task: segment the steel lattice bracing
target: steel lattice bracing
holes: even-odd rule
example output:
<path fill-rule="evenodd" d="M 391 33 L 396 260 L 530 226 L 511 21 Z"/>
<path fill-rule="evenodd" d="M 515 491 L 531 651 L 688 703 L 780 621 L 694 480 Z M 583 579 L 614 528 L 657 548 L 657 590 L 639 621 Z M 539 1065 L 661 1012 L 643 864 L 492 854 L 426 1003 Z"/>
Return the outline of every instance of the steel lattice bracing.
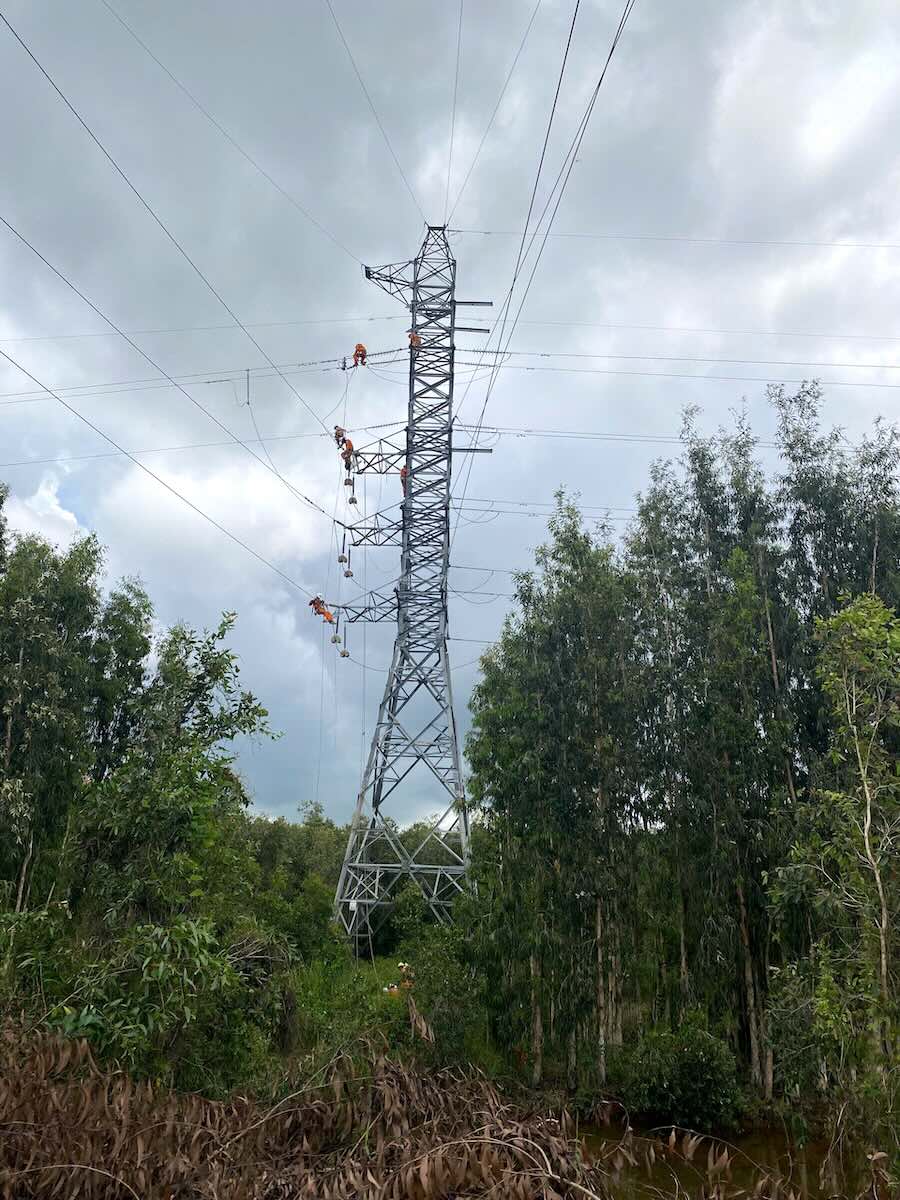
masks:
<path fill-rule="evenodd" d="M 405 463 L 409 475 L 398 519 L 364 521 L 352 530 L 353 545 L 401 545 L 400 576 L 395 590 L 372 593 L 356 606 L 343 606 L 344 621 L 397 619 L 397 629 L 392 660 L 361 785 L 336 899 L 337 916 L 359 950 L 366 948 L 403 881 L 415 881 L 438 919 L 447 919 L 452 901 L 462 888 L 468 857 L 468 821 L 453 708 L 447 648 L 447 599 L 455 317 L 455 265 L 443 227 L 429 227 L 420 252 L 413 261 L 365 271 L 367 276 L 407 305 L 421 345 L 410 351 L 409 401 L 405 448 L 395 441 L 376 453 L 357 453 L 357 471 L 394 472 Z M 389 812 L 400 798 L 400 788 L 415 801 L 434 798 L 440 816 L 430 820 L 416 846 L 404 846 Z"/>

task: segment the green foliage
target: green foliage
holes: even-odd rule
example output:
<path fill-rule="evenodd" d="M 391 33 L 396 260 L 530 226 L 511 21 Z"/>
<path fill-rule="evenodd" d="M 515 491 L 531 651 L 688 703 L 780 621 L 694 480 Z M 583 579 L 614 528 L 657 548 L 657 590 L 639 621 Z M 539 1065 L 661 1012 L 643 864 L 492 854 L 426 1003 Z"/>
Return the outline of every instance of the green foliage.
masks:
<path fill-rule="evenodd" d="M 484 1067 L 497 1066 L 497 1057 L 491 1050 L 484 991 L 484 980 L 473 961 L 467 927 L 465 902 L 458 903 L 454 925 L 442 925 L 434 922 L 417 888 L 409 886 L 399 893 L 393 919 L 400 938 L 397 954 L 398 960 L 407 963 L 414 983 L 412 994 L 417 1008 L 428 1023 L 434 1037 L 428 1057 L 441 1064 L 470 1061 Z M 414 1042 L 418 1054 L 425 1058 L 428 1046 Z"/>
<path fill-rule="evenodd" d="M 143 925 L 131 927 L 123 937 L 104 946 L 101 953 L 83 966 L 73 980 L 70 1002 L 55 1005 L 48 1023 L 71 1037 L 88 1037 L 100 1051 L 130 1067 L 158 1073 L 164 1068 L 165 1053 L 188 1028 L 218 1008 L 219 993 L 226 995 L 238 982 L 227 957 L 217 946 L 211 930 L 198 922 L 179 920 L 166 927 Z"/>
<path fill-rule="evenodd" d="M 258 817 L 252 820 L 248 833 L 259 870 L 256 904 L 260 919 L 289 938 L 303 959 L 308 962 L 317 955 L 331 953 L 335 936 L 331 926 L 333 900 L 347 839 L 347 832 L 323 815 L 321 807 L 310 805 L 303 810 L 303 820 L 298 824 Z"/>
<path fill-rule="evenodd" d="M 387 994 L 384 989 L 396 976 L 395 963 L 377 959 L 373 963 L 353 962 L 346 945 L 342 943 L 332 952 L 290 972 L 286 982 L 294 1022 L 290 1048 L 314 1062 L 326 1060 L 339 1050 L 352 1054 L 365 1042 L 381 1047 L 395 1048 L 407 1045 L 409 1040 L 409 1021 L 405 1003 L 395 996 Z"/>
<path fill-rule="evenodd" d="M 897 1090 L 894 1068 L 900 1051 L 900 994 L 896 981 L 896 934 L 900 896 L 900 621 L 877 596 L 861 595 L 817 626 L 818 675 L 829 704 L 830 744 L 817 769 L 810 798 L 799 806 L 795 837 L 788 860 L 773 879 L 772 896 L 777 912 L 790 913 L 803 908 L 808 914 L 808 943 L 777 976 L 772 1008 L 777 1022 L 777 1044 L 785 1049 L 785 1085 L 797 1092 L 812 1084 L 844 1105 L 851 1096 L 859 1119 L 879 1125 Z M 807 1054 L 798 1055 L 797 1046 L 806 1044 Z"/>
<path fill-rule="evenodd" d="M 896 474 L 900 433 L 882 423 L 855 449 L 819 424 L 820 388 L 809 383 L 792 396 L 772 388 L 781 460 L 774 480 L 763 474 L 746 419 L 714 439 L 700 437 L 688 412 L 681 463 L 655 465 L 621 549 L 585 530 L 575 504 L 561 496 L 533 571 L 516 579 L 516 608 L 482 665 L 467 753 L 484 832 L 474 854 L 479 906 L 471 915 L 469 952 L 482 973 L 492 1038 L 538 1083 L 543 1073 L 602 1089 L 610 1060 L 648 1028 L 680 1030 L 693 1009 L 722 1037 L 756 1095 L 828 1100 L 845 1113 L 848 1096 L 878 1078 L 887 1093 L 897 1055 L 896 943 L 898 884 L 897 606 L 900 601 L 900 485 Z"/>
<path fill-rule="evenodd" d="M 706 1132 L 725 1130 L 732 1127 L 739 1114 L 742 1100 L 734 1056 L 723 1041 L 709 1033 L 696 1021 L 688 1020 L 676 1031 L 652 1031 L 640 1036 L 634 1045 L 619 1052 L 614 1059 L 611 1079 L 612 1087 L 628 1111 L 630 1118 L 658 1124 L 671 1124 Z"/>
<path fill-rule="evenodd" d="M 576 1029 L 595 992 L 593 958 L 572 951 L 598 904 L 610 918 L 619 902 L 620 878 L 617 854 L 630 788 L 623 721 L 628 690 L 622 667 L 630 653 L 631 629 L 625 610 L 625 583 L 610 546 L 582 529 L 578 509 L 561 495 L 550 528 L 552 541 L 537 553 L 538 573 L 517 578 L 518 613 L 508 619 L 498 644 L 483 659 L 483 679 L 472 696 L 473 727 L 466 750 L 473 771 L 472 796 L 481 807 L 491 847 L 491 861 L 480 863 L 479 891 L 488 907 L 485 920 L 476 924 L 477 957 L 493 960 L 492 987 L 498 1012 L 493 1032 L 512 1049 L 529 1019 L 533 1030 L 542 1028 L 537 1013 L 553 994 L 555 1028 L 563 1040 Z M 531 1037 L 535 1083 L 541 1078 L 541 1036 Z M 566 983 L 554 989 L 553 974 Z"/>
<path fill-rule="evenodd" d="M 313 808 L 299 826 L 252 816 L 230 749 L 236 737 L 268 736 L 265 709 L 240 685 L 237 658 L 227 644 L 233 614 L 204 634 L 178 625 L 151 642 L 151 604 L 138 584 L 127 582 L 103 596 L 101 550 L 89 537 L 62 554 L 37 538 L 10 539 L 0 527 L 0 1006 L 72 1036 L 87 1036 L 99 1054 L 146 1075 L 220 1095 L 236 1085 L 272 1088 L 283 1073 L 280 1057 L 287 979 L 303 959 L 334 951 L 330 901 L 347 834 Z"/>
<path fill-rule="evenodd" d="M 229 640 L 232 614 L 206 633 L 178 626 L 154 638 L 151 601 L 133 580 L 105 592 L 101 548 L 89 537 L 61 553 L 35 537 L 12 538 L 0 519 L 0 1006 L 33 1022 L 88 1036 L 98 1052 L 145 1074 L 217 1095 L 237 1087 L 276 1092 L 366 1039 L 439 1063 L 473 1059 L 491 1070 L 565 1081 L 572 1093 L 604 1093 L 609 1076 L 643 1114 L 704 1127 L 729 1121 L 738 1103 L 737 1077 L 756 1097 L 815 1103 L 881 1128 L 896 1102 L 900 783 L 900 494 L 897 431 L 880 423 L 856 449 L 819 425 L 820 390 L 812 383 L 791 396 L 772 388 L 780 462 L 776 478 L 764 475 L 746 419 L 714 439 L 701 437 L 687 412 L 681 463 L 655 465 L 623 541 L 585 527 L 577 503 L 561 494 L 533 570 L 517 576 L 514 609 L 488 655 L 471 703 L 472 894 L 458 900 L 453 927 L 435 926 L 416 890 L 402 892 L 375 948 L 393 956 L 355 964 L 332 925 L 332 899 L 348 834 L 312 805 L 297 823 L 254 815 L 233 761 L 234 739 L 268 736 L 265 710 L 242 686 Z M 410 964 L 412 989 L 394 989 L 401 961 Z M 412 850 L 423 826 L 397 831 Z"/>

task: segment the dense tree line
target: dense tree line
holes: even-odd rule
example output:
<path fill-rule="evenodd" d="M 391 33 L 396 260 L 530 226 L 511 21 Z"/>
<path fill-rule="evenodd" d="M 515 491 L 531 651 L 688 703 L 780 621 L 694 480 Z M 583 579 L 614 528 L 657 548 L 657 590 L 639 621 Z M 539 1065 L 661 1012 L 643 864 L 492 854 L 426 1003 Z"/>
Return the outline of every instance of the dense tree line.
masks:
<path fill-rule="evenodd" d="M 693 1021 L 728 1044 L 761 1097 L 858 1093 L 870 1086 L 884 1111 L 898 1053 L 897 909 L 898 903 L 900 696 L 900 504 L 897 431 L 879 423 L 857 448 L 819 427 L 819 390 L 812 384 L 793 396 L 770 390 L 778 421 L 779 473 L 766 478 L 745 423 L 715 439 L 701 438 L 687 414 L 683 462 L 656 466 L 622 547 L 585 528 L 576 506 L 562 495 L 534 570 L 517 579 L 517 608 L 483 662 L 484 678 L 475 691 L 468 756 L 491 847 L 479 865 L 479 958 L 490 975 L 497 1035 L 527 1051 L 536 1084 L 550 1058 L 574 1086 L 587 1078 L 603 1083 L 643 1028 L 675 1029 Z"/>
<path fill-rule="evenodd" d="M 227 644 L 233 613 L 204 633 L 182 626 L 160 630 L 144 587 L 134 579 L 109 586 L 97 539 L 86 536 L 62 551 L 36 536 L 13 536 L 2 519 L 6 490 L 0 487 L 0 1017 L 90 1040 L 100 1058 L 181 1087 L 221 1096 L 238 1087 L 269 1095 L 316 1071 L 339 1047 L 345 1052 L 373 1037 L 407 1050 L 413 1037 L 405 1007 L 384 990 L 396 973 L 396 961 L 356 964 L 333 924 L 333 899 L 349 830 L 327 818 L 318 805 L 305 805 L 297 820 L 271 819 L 253 810 L 233 760 L 235 737 L 270 737 L 265 709 L 240 684 L 239 663 Z M 429 991 L 445 1058 L 466 1056 L 461 1019 L 479 1015 L 449 996 L 448 981 L 464 982 L 463 956 L 426 925 L 413 897 L 407 897 L 381 940 L 387 949 L 416 942 L 423 991 Z M 414 825 L 399 833 L 411 850 L 420 843 L 424 828 Z M 456 967 L 446 969 L 446 951 L 456 954 Z"/>
<path fill-rule="evenodd" d="M 879 423 L 857 447 L 820 426 L 818 389 L 772 390 L 779 456 L 776 473 L 764 473 L 745 422 L 713 439 L 701 437 L 687 414 L 681 462 L 656 464 L 624 539 L 585 525 L 576 503 L 562 495 L 533 569 L 517 577 L 515 608 L 483 663 L 467 750 L 473 803 L 473 883 L 450 929 L 430 927 L 417 896 L 403 892 L 371 962 L 354 964 L 330 917 L 347 831 L 311 806 L 296 823 L 255 815 L 234 764 L 235 737 L 270 737 L 265 710 L 241 685 L 227 615 L 209 631 L 159 630 L 145 589 L 134 579 L 107 587 L 100 546 L 89 536 L 61 552 L 37 537 L 11 535 L 0 520 L 0 1015 L 90 1039 L 99 1054 L 142 1074 L 219 1096 L 236 1087 L 275 1092 L 362 1037 L 444 1062 L 475 1058 L 488 1072 L 518 1073 L 535 1085 L 565 1085 L 576 1097 L 619 1096 L 641 1112 L 694 1125 L 728 1120 L 743 1093 L 763 1101 L 799 1101 L 896 1124 L 898 847 L 900 836 L 900 498 L 897 431 Z M 385 989 L 400 957 L 414 966 L 417 1021 Z"/>
<path fill-rule="evenodd" d="M 155 634 L 151 602 L 138 581 L 126 581 L 104 592 L 102 553 L 94 537 L 82 538 L 62 553 L 34 536 L 14 537 L 0 524 L 0 997 L 7 1008 L 73 1035 L 88 1035 L 99 1050 L 136 1069 L 216 1092 L 250 1078 L 285 1032 L 297 969 L 333 945 L 330 905 L 347 834 L 313 808 L 299 825 L 252 814 L 229 748 L 235 736 L 267 736 L 266 711 L 240 684 L 236 657 L 225 645 L 233 615 L 202 635 L 182 626 Z"/>

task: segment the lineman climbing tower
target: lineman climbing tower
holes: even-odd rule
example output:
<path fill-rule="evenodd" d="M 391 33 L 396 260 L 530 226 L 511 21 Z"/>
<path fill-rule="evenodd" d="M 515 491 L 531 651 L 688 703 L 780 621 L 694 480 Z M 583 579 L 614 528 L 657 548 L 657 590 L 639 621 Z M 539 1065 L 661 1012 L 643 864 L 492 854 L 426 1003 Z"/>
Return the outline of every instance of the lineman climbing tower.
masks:
<path fill-rule="evenodd" d="M 462 889 L 468 862 L 468 819 L 453 706 L 447 645 L 451 459 L 454 452 L 475 449 L 452 445 L 455 334 L 488 331 L 456 324 L 456 308 L 463 304 L 490 305 L 480 301 L 455 300 L 456 264 L 443 226 L 428 226 L 420 251 L 412 261 L 365 269 L 365 275 L 408 307 L 411 320 L 408 414 L 406 430 L 355 453 L 355 471 L 395 475 L 405 465 L 404 494 L 399 507 L 363 519 L 348 529 L 352 546 L 400 546 L 400 576 L 393 588 L 365 594 L 358 604 L 341 606 L 343 622 L 397 620 L 392 659 L 361 784 L 336 897 L 337 916 L 359 952 L 366 949 L 405 881 L 415 882 L 438 921 L 448 921 L 452 902 Z M 419 808 L 434 811 L 413 844 L 405 844 L 390 813 L 402 794 Z"/>

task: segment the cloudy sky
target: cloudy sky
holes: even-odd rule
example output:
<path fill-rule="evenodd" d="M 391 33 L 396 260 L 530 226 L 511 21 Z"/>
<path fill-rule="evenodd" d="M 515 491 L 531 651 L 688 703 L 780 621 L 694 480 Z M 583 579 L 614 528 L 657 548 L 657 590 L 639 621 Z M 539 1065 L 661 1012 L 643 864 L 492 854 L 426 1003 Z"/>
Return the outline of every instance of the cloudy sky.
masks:
<path fill-rule="evenodd" d="M 207 281 L 168 238 L 5 25 L 0 24 L 0 110 L 4 115 L 0 215 L 61 274 L 0 225 L 0 349 L 300 587 L 341 600 L 396 576 L 396 550 L 358 555 L 352 584 L 339 577 L 332 526 L 259 463 L 254 418 L 280 474 L 329 513 L 347 516 L 338 460 L 319 423 L 345 418 L 358 446 L 376 437 L 364 428 L 405 416 L 402 364 L 345 375 L 330 364 L 363 340 L 373 352 L 403 346 L 403 309 L 364 279 L 361 267 L 413 257 L 427 221 L 443 222 L 448 185 L 460 296 L 501 301 L 509 285 L 574 5 L 564 0 L 464 0 L 452 163 L 449 151 L 459 12 L 456 0 L 331 0 L 392 151 L 378 126 L 325 0 L 4 0 L 6 19 Z M 828 380 L 826 417 L 857 437 L 880 412 L 893 419 L 900 394 L 900 209 L 900 7 L 891 0 L 638 0 L 603 87 L 553 228 L 548 242 L 485 414 L 486 425 L 518 430 L 674 437 L 684 404 L 701 405 L 701 428 L 715 430 L 744 399 L 759 437 L 771 434 L 765 380 Z M 0 368 L 0 475 L 11 485 L 10 523 L 63 544 L 92 529 L 107 547 L 109 576 L 140 575 L 162 621 L 212 625 L 224 608 L 240 613 L 235 638 L 245 680 L 269 707 L 280 741 L 241 748 L 241 766 L 261 809 L 290 816 L 316 796 L 337 820 L 349 818 L 390 650 L 389 627 L 351 630 L 351 660 L 338 659 L 300 591 L 212 526 L 6 361 Z M 528 565 L 554 490 L 562 484 L 620 528 L 664 443 L 507 433 L 484 438 L 495 452 L 475 459 L 454 549 L 451 658 L 461 727 L 480 651 L 501 625 L 514 569 Z M 621 10 L 620 0 L 582 0 L 537 198 L 540 212 L 601 69 Z M 461 420 L 475 421 L 485 398 L 484 374 L 466 366 L 485 338 L 459 335 Z M 459 202 L 457 198 L 534 11 L 525 46 Z M 397 480 L 370 478 L 363 498 L 370 507 L 396 499 Z M 117 336 L 60 275 L 133 339 L 139 351 Z M 414 793 L 396 815 L 416 812 Z"/>

